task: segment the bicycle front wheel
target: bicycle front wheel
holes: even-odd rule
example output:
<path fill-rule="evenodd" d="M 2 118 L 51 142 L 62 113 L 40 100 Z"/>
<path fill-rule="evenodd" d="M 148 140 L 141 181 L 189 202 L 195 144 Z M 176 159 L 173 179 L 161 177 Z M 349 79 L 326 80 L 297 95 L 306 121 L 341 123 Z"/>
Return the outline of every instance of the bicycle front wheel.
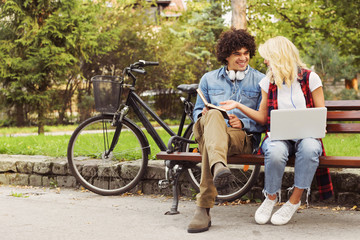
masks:
<path fill-rule="evenodd" d="M 101 195 L 117 195 L 128 191 L 135 187 L 144 174 L 148 163 L 148 153 L 149 145 L 143 133 L 136 125 L 126 118 L 123 118 L 121 132 L 117 144 L 112 152 L 108 154 L 110 144 L 112 143 L 116 127 L 112 126 L 113 115 L 99 115 L 85 121 L 76 129 L 71 137 L 68 147 L 68 164 L 73 174 L 79 183 L 87 189 Z"/>
<path fill-rule="evenodd" d="M 245 195 L 252 187 L 255 183 L 259 175 L 261 166 L 259 165 L 255 165 L 247 166 L 249 165 L 228 164 L 228 166 L 234 175 L 235 176 L 235 180 L 226 186 L 218 190 L 218 194 L 217 198 L 219 202 L 232 201 L 238 199 Z M 190 168 L 187 169 L 186 174 L 194 189 L 198 192 L 200 191 L 201 167 L 201 163 L 199 163 Z M 189 152 L 198 151 L 197 144 L 185 144 L 183 151 Z M 192 125 L 191 128 L 186 130 L 184 136 L 185 138 L 194 140 L 192 129 Z"/>

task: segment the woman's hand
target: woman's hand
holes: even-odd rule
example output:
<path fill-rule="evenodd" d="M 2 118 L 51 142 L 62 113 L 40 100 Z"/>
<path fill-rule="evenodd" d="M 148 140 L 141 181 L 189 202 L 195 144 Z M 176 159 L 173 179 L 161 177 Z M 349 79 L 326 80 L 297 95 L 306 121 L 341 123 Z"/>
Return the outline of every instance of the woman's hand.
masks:
<path fill-rule="evenodd" d="M 226 111 L 234 109 L 238 107 L 238 102 L 237 102 L 233 100 L 229 100 L 221 102 L 220 103 L 221 106 L 220 107 L 226 110 Z"/>

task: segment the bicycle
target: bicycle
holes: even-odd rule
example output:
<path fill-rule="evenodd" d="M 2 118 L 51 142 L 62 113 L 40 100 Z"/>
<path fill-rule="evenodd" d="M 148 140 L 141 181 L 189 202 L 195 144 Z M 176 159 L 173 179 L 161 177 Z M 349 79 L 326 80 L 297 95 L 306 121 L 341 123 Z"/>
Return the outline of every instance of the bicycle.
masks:
<path fill-rule="evenodd" d="M 150 152 L 149 142 L 142 129 L 133 121 L 127 117 L 130 108 L 139 119 L 143 126 L 154 140 L 161 151 L 193 151 L 197 149 L 193 136 L 192 128 L 194 123 L 192 115 L 194 105 L 191 101 L 191 97 L 195 95 L 198 84 L 183 84 L 178 86 L 179 90 L 187 94 L 187 98 L 181 97 L 184 108 L 177 134 L 163 121 L 151 109 L 135 92 L 136 78 L 133 73 L 146 74 L 144 67 L 158 65 L 158 62 L 150 62 L 141 60 L 123 69 L 122 76 L 94 76 L 92 80 L 95 100 L 95 108 L 100 114 L 84 121 L 77 127 L 70 139 L 67 152 L 69 168 L 79 183 L 87 189 L 101 195 L 118 195 L 129 191 L 135 187 L 142 178 L 146 169 Z M 226 188 L 219 190 L 218 200 L 223 201 L 230 201 L 238 198 L 245 194 L 255 182 L 259 174 L 260 166 L 256 165 L 253 169 L 245 170 L 239 165 L 230 166 L 236 177 L 236 181 Z M 201 165 L 189 162 L 165 161 L 166 179 L 159 181 L 159 187 L 164 188 L 172 184 L 176 186 L 181 173 L 185 172 L 194 188 L 199 192 L 200 173 Z M 142 110 L 140 106 L 171 136 L 167 147 Z M 126 76 L 132 80 L 132 84 L 125 84 L 124 80 Z M 190 119 L 190 123 L 184 131 L 186 116 Z M 176 202 L 178 196 L 174 196 Z"/>

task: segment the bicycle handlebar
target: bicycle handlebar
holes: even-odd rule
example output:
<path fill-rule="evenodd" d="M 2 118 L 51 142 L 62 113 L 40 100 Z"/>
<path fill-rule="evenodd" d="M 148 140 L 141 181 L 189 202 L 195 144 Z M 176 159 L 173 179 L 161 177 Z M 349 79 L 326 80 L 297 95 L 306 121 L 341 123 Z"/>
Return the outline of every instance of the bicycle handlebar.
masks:
<path fill-rule="evenodd" d="M 152 66 L 156 65 L 159 65 L 159 62 L 147 61 L 143 60 L 139 60 L 140 63 L 143 63 L 143 66 L 149 66 L 154 65 Z"/>
<path fill-rule="evenodd" d="M 130 71 L 136 72 L 142 74 L 146 74 L 146 71 L 143 69 L 133 69 Z"/>
<path fill-rule="evenodd" d="M 130 65 L 130 68 L 131 70 L 136 69 L 147 66 L 150 66 L 159 65 L 159 62 L 147 61 L 143 60 L 139 60 L 139 61 L 134 63 Z"/>
<path fill-rule="evenodd" d="M 131 72 L 136 72 L 142 74 L 146 74 L 146 72 L 143 68 L 143 67 L 148 66 L 152 66 L 159 65 L 159 62 L 147 61 L 143 60 L 139 60 L 139 61 L 132 64 L 124 69 L 124 72 L 127 72 L 129 74 Z"/>
<path fill-rule="evenodd" d="M 133 86 L 135 85 L 136 79 L 135 74 L 134 76 L 132 72 L 134 72 L 142 74 L 146 74 L 146 71 L 142 68 L 146 66 L 150 66 L 159 65 L 159 62 L 147 61 L 143 60 L 139 60 L 139 61 L 132 64 L 128 67 L 124 68 L 123 72 L 123 76 L 125 73 L 133 79 Z"/>

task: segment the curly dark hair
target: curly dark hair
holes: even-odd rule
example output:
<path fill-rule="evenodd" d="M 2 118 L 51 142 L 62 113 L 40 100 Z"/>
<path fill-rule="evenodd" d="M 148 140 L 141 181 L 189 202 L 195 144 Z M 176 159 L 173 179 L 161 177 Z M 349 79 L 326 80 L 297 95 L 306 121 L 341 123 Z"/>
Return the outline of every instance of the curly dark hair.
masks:
<path fill-rule="evenodd" d="M 255 41 L 254 37 L 249 34 L 246 30 L 242 30 L 236 29 L 233 26 L 232 28 L 222 33 L 221 34 L 217 43 L 216 48 L 216 54 L 217 60 L 223 63 L 223 64 L 227 64 L 227 62 L 226 58 L 230 56 L 233 52 L 239 50 L 244 47 L 245 48 L 249 50 L 250 54 L 250 58 L 251 58 L 255 55 L 256 47 Z"/>

